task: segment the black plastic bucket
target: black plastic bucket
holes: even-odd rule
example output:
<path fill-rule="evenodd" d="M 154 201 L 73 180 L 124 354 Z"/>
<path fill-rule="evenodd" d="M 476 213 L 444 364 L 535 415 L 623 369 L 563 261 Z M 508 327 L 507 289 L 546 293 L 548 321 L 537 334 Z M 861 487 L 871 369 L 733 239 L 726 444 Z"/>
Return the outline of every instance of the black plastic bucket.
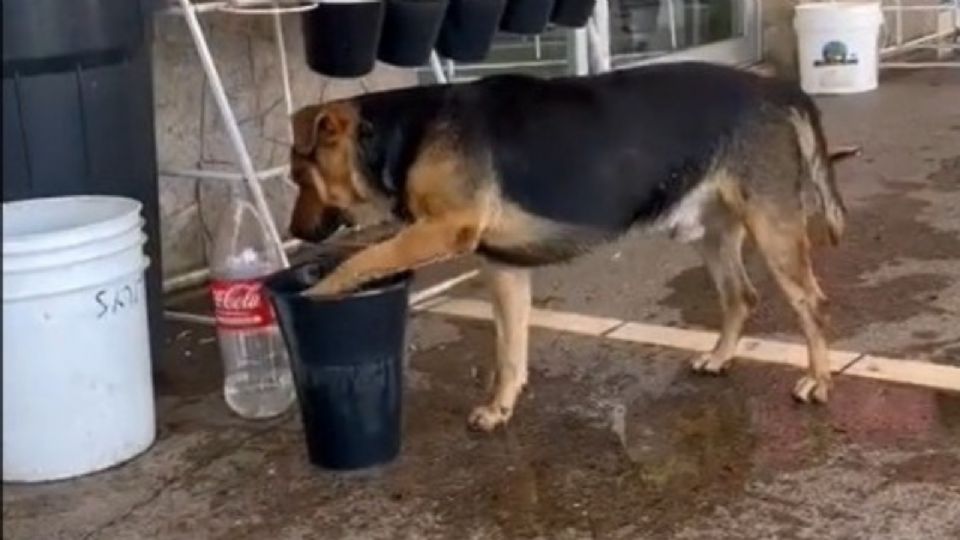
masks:
<path fill-rule="evenodd" d="M 508 0 L 500 24 L 501 29 L 508 32 L 531 35 L 541 33 L 546 27 L 554 8 L 554 0 Z"/>
<path fill-rule="evenodd" d="M 415 67 L 426 63 L 437 40 L 439 32 L 448 4 L 448 0 L 387 0 L 385 17 L 378 55 L 379 60 L 401 67 Z"/>
<path fill-rule="evenodd" d="M 382 1 L 358 0 L 357 2 L 341 3 L 321 3 L 302 15 L 303 37 L 307 64 L 313 70 L 321 74 L 333 77 L 350 78 L 363 76 L 373 71 L 381 35 L 384 11 L 384 5 Z"/>
<path fill-rule="evenodd" d="M 327 257 L 321 260 L 298 265 L 269 277 L 265 283 L 278 316 L 279 325 L 289 350 L 292 369 L 302 416 L 310 462 L 324 468 L 340 470 L 359 469 L 389 462 L 399 454 L 401 443 L 403 372 L 410 274 L 401 274 L 372 283 L 359 291 L 345 296 L 322 298 L 307 298 L 299 294 L 333 269 L 342 257 Z"/>
<path fill-rule="evenodd" d="M 490 49 L 506 4 L 506 0 L 451 0 L 440 31 L 436 47 L 439 54 L 447 58 L 462 62 L 479 62 L 485 58 Z"/>
<path fill-rule="evenodd" d="M 558 25 L 573 28 L 579 28 L 585 26 L 593 12 L 596 4 L 596 0 L 555 0 L 555 4 L 550 21 Z"/>

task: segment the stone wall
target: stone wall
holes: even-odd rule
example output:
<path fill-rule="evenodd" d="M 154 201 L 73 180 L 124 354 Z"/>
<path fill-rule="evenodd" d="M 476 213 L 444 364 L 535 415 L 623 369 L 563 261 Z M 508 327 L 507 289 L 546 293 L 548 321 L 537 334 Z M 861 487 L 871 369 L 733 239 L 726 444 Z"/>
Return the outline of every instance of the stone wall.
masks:
<path fill-rule="evenodd" d="M 234 169 L 234 154 L 227 138 L 185 22 L 181 16 L 162 13 L 155 20 L 154 62 L 157 143 L 159 156 L 164 272 L 167 277 L 206 265 L 207 241 L 230 194 L 230 185 L 223 181 L 176 178 L 161 173 L 176 169 Z M 264 168 L 283 164 L 287 158 L 288 127 L 272 18 L 214 14 L 204 14 L 202 20 L 228 95 L 232 102 L 256 166 Z M 412 71 L 382 66 L 362 80 L 331 80 L 312 73 L 305 67 L 298 17 L 288 16 L 284 24 L 295 106 L 380 89 L 415 84 L 416 78 Z M 294 190 L 283 178 L 263 182 L 268 198 L 281 228 L 286 227 Z"/>

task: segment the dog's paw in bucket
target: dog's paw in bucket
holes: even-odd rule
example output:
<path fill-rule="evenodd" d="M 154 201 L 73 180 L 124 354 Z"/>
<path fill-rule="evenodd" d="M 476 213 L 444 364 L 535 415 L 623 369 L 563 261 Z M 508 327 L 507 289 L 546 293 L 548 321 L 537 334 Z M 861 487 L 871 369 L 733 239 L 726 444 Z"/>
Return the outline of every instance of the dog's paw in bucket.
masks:
<path fill-rule="evenodd" d="M 338 287 L 336 283 L 331 283 L 330 280 L 324 280 L 308 288 L 301 293 L 302 296 L 314 298 L 328 296 L 335 296 L 347 292 L 344 288 Z"/>
<path fill-rule="evenodd" d="M 356 279 L 349 279 L 341 277 L 340 273 L 334 272 L 308 288 L 301 293 L 304 296 L 315 298 L 320 297 L 338 296 L 357 291 L 359 287 Z"/>

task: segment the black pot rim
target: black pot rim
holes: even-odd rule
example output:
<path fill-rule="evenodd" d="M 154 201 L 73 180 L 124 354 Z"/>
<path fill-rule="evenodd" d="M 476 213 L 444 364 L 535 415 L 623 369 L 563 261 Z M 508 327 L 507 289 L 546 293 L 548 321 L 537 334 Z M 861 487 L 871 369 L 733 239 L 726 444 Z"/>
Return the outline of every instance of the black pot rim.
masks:
<path fill-rule="evenodd" d="M 402 272 L 376 280 L 356 291 L 333 295 L 329 295 L 309 298 L 301 296 L 301 293 L 310 286 L 306 285 L 295 290 L 291 286 L 280 287 L 281 282 L 285 281 L 308 268 L 315 267 L 329 266 L 329 268 L 319 276 L 325 275 L 334 269 L 344 257 L 329 256 L 298 264 L 268 276 L 264 282 L 264 286 L 269 294 L 278 298 L 302 298 L 315 304 L 320 303 L 334 303 L 392 293 L 404 289 L 408 289 L 414 274 L 410 271 Z"/>

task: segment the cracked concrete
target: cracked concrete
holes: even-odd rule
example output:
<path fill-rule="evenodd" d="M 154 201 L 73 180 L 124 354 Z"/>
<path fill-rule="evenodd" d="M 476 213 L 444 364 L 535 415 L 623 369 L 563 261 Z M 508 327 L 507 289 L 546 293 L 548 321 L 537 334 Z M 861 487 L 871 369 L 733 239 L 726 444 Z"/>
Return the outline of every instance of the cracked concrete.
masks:
<path fill-rule="evenodd" d="M 742 364 L 727 378 L 701 378 L 686 371 L 683 353 L 539 331 L 534 333 L 532 383 L 510 428 L 489 436 L 467 433 L 463 418 L 483 394 L 478 381 L 492 350 L 490 325 L 423 315 L 415 319 L 408 374 L 404 449 L 400 460 L 379 470 L 343 475 L 316 470 L 306 462 L 298 418 L 294 414 L 263 424 L 231 417 L 219 396 L 219 372 L 209 330 L 183 327 L 169 343 L 165 374 L 158 382 L 161 425 L 159 441 L 148 454 L 114 470 L 60 484 L 4 487 L 4 536 L 11 538 L 211 538 L 809 538 L 954 538 L 960 531 L 960 397 L 842 377 L 833 402 L 823 409 L 798 406 L 787 397 L 795 372 Z"/>
<path fill-rule="evenodd" d="M 689 353 L 541 330 L 532 332 L 531 383 L 509 428 L 487 436 L 467 432 L 464 417 L 485 396 L 480 386 L 494 347 L 489 323 L 419 313 L 411 322 L 406 381 L 404 447 L 400 459 L 384 468 L 352 474 L 333 474 L 308 465 L 297 412 L 264 423 L 232 417 L 223 403 L 217 346 L 208 328 L 171 324 L 162 369 L 156 376 L 160 438 L 146 454 L 112 470 L 67 482 L 3 486 L 3 536 L 15 539 L 461 539 L 806 539 L 952 539 L 960 537 L 960 395 L 841 376 L 828 406 L 798 406 L 789 397 L 796 370 L 741 362 L 726 377 L 696 377 L 685 368 Z M 817 265 L 830 295 L 837 347 L 920 358 L 960 366 L 960 220 L 960 157 L 957 145 L 960 111 L 955 104 L 960 75 L 944 70 L 887 75 L 878 93 L 822 100 L 832 141 L 864 144 L 864 156 L 841 167 L 842 189 L 851 207 L 849 236 L 839 248 L 820 251 Z M 688 327 L 714 327 L 718 318 L 713 290 L 692 251 L 657 238 L 636 235 L 570 265 L 537 272 L 536 304 L 557 309 Z M 750 325 L 750 334 L 797 340 L 796 323 L 755 260 L 750 268 L 765 299 Z M 476 283 L 458 287 L 454 295 L 480 295 Z M 424 272 L 427 284 L 449 270 Z"/>

